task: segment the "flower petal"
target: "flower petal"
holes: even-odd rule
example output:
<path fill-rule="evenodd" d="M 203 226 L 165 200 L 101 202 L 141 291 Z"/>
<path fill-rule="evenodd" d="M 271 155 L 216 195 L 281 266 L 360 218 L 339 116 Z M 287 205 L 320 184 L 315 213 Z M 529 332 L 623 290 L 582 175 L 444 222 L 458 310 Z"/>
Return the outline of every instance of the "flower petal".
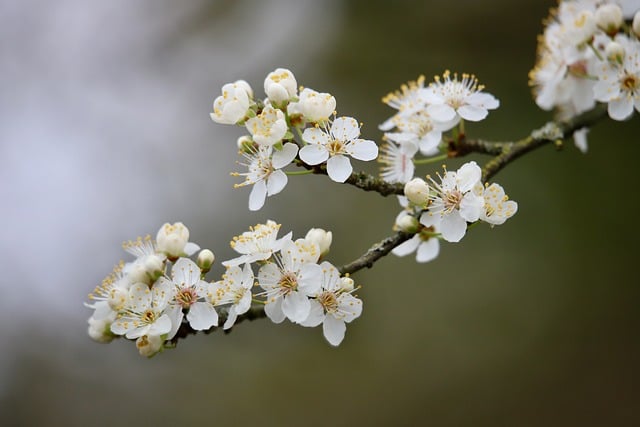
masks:
<path fill-rule="evenodd" d="M 201 331 L 210 329 L 213 326 L 217 326 L 218 322 L 218 315 L 215 309 L 211 304 L 204 302 L 195 302 L 189 309 L 189 311 L 186 316 L 191 327 L 195 330 Z"/>
<path fill-rule="evenodd" d="M 334 138 L 344 142 L 353 140 L 359 137 L 360 133 L 360 129 L 358 123 L 354 118 L 350 117 L 340 117 L 335 119 L 332 125 L 331 130 L 331 134 Z"/>
<path fill-rule="evenodd" d="M 329 176 L 332 180 L 340 183 L 344 182 L 348 179 L 351 174 L 353 169 L 350 163 L 349 158 L 342 155 L 337 155 L 330 158 L 327 162 L 327 172 Z"/>
<path fill-rule="evenodd" d="M 611 118 L 615 120 L 621 121 L 626 119 L 632 115 L 634 106 L 632 98 L 629 96 L 623 96 L 619 98 L 611 101 L 610 101 L 608 105 L 608 113 Z"/>
<path fill-rule="evenodd" d="M 461 217 L 457 211 L 456 211 L 444 216 L 440 224 L 440 231 L 443 238 L 444 239 L 449 242 L 459 242 L 466 233 L 467 224 L 465 220 Z"/>
<path fill-rule="evenodd" d="M 327 315 L 323 323 L 323 333 L 328 342 L 333 346 L 337 346 L 341 343 L 344 338 L 346 330 L 346 326 L 344 320 L 337 319 L 330 315 Z"/>
<path fill-rule="evenodd" d="M 364 161 L 370 161 L 376 159 L 378 155 L 378 147 L 375 142 L 369 140 L 357 139 L 351 143 L 346 146 L 346 150 L 353 158 Z"/>
<path fill-rule="evenodd" d="M 285 319 L 285 315 L 282 310 L 282 302 L 283 298 L 279 297 L 275 301 L 265 304 L 265 313 L 269 319 L 273 322 L 277 324 L 281 323 Z"/>
<path fill-rule="evenodd" d="M 392 252 L 394 255 L 402 257 L 412 253 L 417 249 L 421 242 L 420 236 L 416 235 L 410 239 L 404 242 L 393 249 Z"/>
<path fill-rule="evenodd" d="M 179 258 L 172 268 L 171 274 L 174 284 L 182 285 L 188 287 L 195 285 L 199 282 L 201 273 L 200 269 L 193 261 L 188 258 Z"/>
<path fill-rule="evenodd" d="M 253 187 L 249 197 L 249 209 L 252 211 L 256 211 L 261 209 L 264 205 L 267 194 L 267 187 L 265 181 L 261 180 L 256 182 Z"/>
<path fill-rule="evenodd" d="M 317 145 L 324 145 L 328 143 L 330 139 L 329 135 L 320 129 L 315 127 L 311 127 L 306 129 L 303 133 L 302 137 L 303 141 L 308 144 Z"/>
<path fill-rule="evenodd" d="M 487 109 L 478 106 L 468 105 L 463 105 L 457 109 L 457 112 L 460 116 L 462 118 L 469 121 L 475 122 L 483 120 L 488 114 Z"/>
<path fill-rule="evenodd" d="M 425 263 L 430 261 L 434 259 L 438 256 L 440 244 L 438 238 L 431 238 L 422 243 L 418 248 L 416 256 L 416 261 L 421 263 Z"/>
<path fill-rule="evenodd" d="M 286 185 L 288 181 L 287 175 L 281 170 L 276 170 L 270 174 L 266 182 L 267 190 L 267 195 L 269 196 L 274 195 L 278 193 L 283 190 Z"/>
<path fill-rule="evenodd" d="M 325 319 L 325 315 L 324 310 L 322 306 L 318 301 L 314 300 L 310 300 L 310 304 L 311 308 L 308 317 L 304 321 L 300 322 L 301 325 L 307 327 L 314 327 L 319 325 Z"/>
<path fill-rule="evenodd" d="M 282 150 L 274 150 L 272 160 L 272 165 L 274 169 L 279 169 L 283 168 L 291 163 L 295 158 L 298 152 L 298 146 L 292 143 L 284 143 Z"/>
<path fill-rule="evenodd" d="M 453 108 L 446 104 L 435 104 L 433 105 L 429 105 L 426 110 L 433 120 L 441 122 L 445 122 L 450 121 L 456 118 L 456 112 Z"/>
<path fill-rule="evenodd" d="M 282 310 L 285 316 L 293 322 L 298 323 L 304 321 L 309 315 L 311 307 L 308 297 L 301 292 L 293 292 L 283 297 Z"/>
<path fill-rule="evenodd" d="M 328 159 L 329 155 L 327 150 L 324 145 L 316 144 L 308 144 L 300 149 L 299 153 L 300 159 L 309 165 L 316 165 L 324 162 Z"/>

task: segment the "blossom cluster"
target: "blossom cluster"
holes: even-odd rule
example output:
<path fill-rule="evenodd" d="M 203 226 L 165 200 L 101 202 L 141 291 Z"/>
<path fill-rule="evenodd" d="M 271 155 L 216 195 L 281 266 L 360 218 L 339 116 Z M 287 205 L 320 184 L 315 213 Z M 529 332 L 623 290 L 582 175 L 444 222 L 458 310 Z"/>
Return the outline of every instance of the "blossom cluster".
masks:
<path fill-rule="evenodd" d="M 221 264 L 227 268 L 218 281 L 208 281 L 204 279 L 214 263 L 214 253 L 207 249 L 199 250 L 195 263 L 191 258 L 200 248 L 189 240 L 189 230 L 181 223 L 163 225 L 158 232 L 155 240 L 148 237 L 126 242 L 122 247 L 136 258 L 128 263 L 120 262 L 113 271 L 89 296 L 91 302 L 86 305 L 94 310 L 89 320 L 88 334 L 96 341 L 107 342 L 121 336 L 134 341 L 141 355 L 150 357 L 171 346 L 171 341 L 184 327 L 196 331 L 205 331 L 219 326 L 220 319 L 224 318 L 223 330 L 231 329 L 239 317 L 252 309 L 264 309 L 265 315 L 275 323 L 287 320 L 308 327 L 314 327 L 322 324 L 324 336 L 331 345 L 338 346 L 344 338 L 347 324 L 362 314 L 362 301 L 352 294 L 357 289 L 349 275 L 342 276 L 336 267 L 321 258 L 329 252 L 332 234 L 321 229 L 311 229 L 304 238 L 293 240 L 291 232 L 279 239 L 277 235 L 281 226 L 272 221 L 257 225 L 233 239 L 230 246 L 241 255 Z"/>
<path fill-rule="evenodd" d="M 640 5 L 637 1 L 613 0 L 569 0 L 560 2 L 557 8 L 552 9 L 543 34 L 539 39 L 537 63 L 530 73 L 530 83 L 534 89 L 535 101 L 540 108 L 547 110 L 556 109 L 560 119 L 568 119 L 590 110 L 599 102 L 607 103 L 608 115 L 615 120 L 624 120 L 632 116 L 634 109 L 640 112 L 640 14 Z M 586 129 L 574 136 L 577 146 L 584 152 L 586 148 Z"/>
<path fill-rule="evenodd" d="M 427 262 L 435 258 L 439 252 L 439 237 L 448 242 L 459 242 L 464 236 L 470 222 L 483 221 L 493 226 L 502 224 L 517 212 L 518 204 L 509 199 L 500 185 L 496 183 L 483 185 L 481 181 L 481 170 L 475 161 L 463 164 L 456 172 L 445 170 L 443 175 L 437 174 L 437 180 L 427 175 L 427 180 L 415 178 L 405 184 L 405 197 L 400 200 L 404 208 L 396 219 L 396 228 L 406 232 L 415 233 L 411 239 L 396 247 L 393 251 L 394 255 L 403 256 L 415 252 L 417 262 Z"/>
<path fill-rule="evenodd" d="M 418 152 L 424 156 L 433 156 L 441 153 L 442 134 L 459 125 L 462 120 L 477 122 L 487 117 L 489 111 L 499 107 L 499 101 L 492 95 L 483 91 L 484 87 L 480 84 L 475 76 L 467 74 L 458 75 L 445 71 L 442 77 L 436 76 L 435 81 L 426 86 L 424 76 L 401 86 L 400 90 L 388 94 L 381 100 L 398 112 L 379 126 L 380 130 L 385 131 L 384 138 L 387 142 L 381 149 L 382 153 L 378 161 L 383 164 L 381 177 L 391 183 L 406 183 L 415 176 L 414 158 Z"/>
<path fill-rule="evenodd" d="M 310 169 L 314 167 L 323 168 L 333 181 L 346 182 L 353 170 L 350 157 L 364 161 L 375 160 L 379 154 L 376 142 L 360 138 L 360 126 L 356 119 L 349 117 L 336 117 L 336 99 L 329 93 L 321 93 L 309 88 L 299 88 L 295 77 L 289 69 L 279 68 L 267 75 L 264 81 L 265 100 L 254 99 L 254 93 L 248 82 L 241 80 L 222 86 L 222 94 L 215 99 L 211 119 L 216 123 L 244 126 L 249 134 L 238 138 L 238 147 L 248 172 L 237 172 L 232 175 L 244 177 L 244 181 L 235 187 L 253 185 L 249 199 L 249 209 L 253 211 L 261 209 L 267 197 L 281 192 L 288 182 L 287 175 L 282 169 L 292 164 Z"/>

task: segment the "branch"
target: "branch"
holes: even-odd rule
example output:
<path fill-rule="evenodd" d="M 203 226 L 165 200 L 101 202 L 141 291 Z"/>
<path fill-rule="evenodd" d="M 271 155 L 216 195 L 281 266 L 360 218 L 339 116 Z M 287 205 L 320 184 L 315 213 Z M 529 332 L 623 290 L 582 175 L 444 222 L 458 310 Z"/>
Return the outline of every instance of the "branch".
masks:
<path fill-rule="evenodd" d="M 398 232 L 393 235 L 375 244 L 365 253 L 355 260 L 338 268 L 338 269 L 342 275 L 354 273 L 366 267 L 371 268 L 375 262 L 390 252 L 396 247 L 413 236 L 415 234 L 403 232 Z"/>
<path fill-rule="evenodd" d="M 464 142 L 474 151 L 489 154 L 493 149 L 497 153 L 496 157 L 487 162 L 483 168 L 482 181 L 486 182 L 511 162 L 523 155 L 545 145 L 569 138 L 577 130 L 591 126 L 599 121 L 607 115 L 606 104 L 601 104 L 595 108 L 576 117 L 568 121 L 562 122 L 550 122 L 538 129 L 533 131 L 530 135 L 516 142 L 502 143 L 493 144 L 480 140 Z"/>

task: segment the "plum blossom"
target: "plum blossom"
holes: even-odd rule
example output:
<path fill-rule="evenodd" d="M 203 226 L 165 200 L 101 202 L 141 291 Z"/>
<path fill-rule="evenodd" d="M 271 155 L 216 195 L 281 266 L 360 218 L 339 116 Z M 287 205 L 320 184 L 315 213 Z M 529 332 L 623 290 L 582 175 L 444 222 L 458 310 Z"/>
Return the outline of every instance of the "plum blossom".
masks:
<path fill-rule="evenodd" d="M 493 183 L 485 188 L 481 184 L 477 184 L 476 193 L 482 195 L 484 202 L 484 209 L 481 211 L 480 220 L 487 222 L 493 226 L 502 224 L 517 212 L 518 206 L 517 202 L 510 200 L 509 199 L 504 190 L 499 184 Z"/>
<path fill-rule="evenodd" d="M 295 158 L 298 152 L 298 146 L 292 143 L 285 143 L 280 150 L 275 149 L 271 146 L 257 146 L 241 152 L 247 161 L 244 165 L 248 167 L 248 172 L 244 173 L 233 173 L 234 176 L 244 176 L 246 181 L 235 185 L 236 188 L 249 185 L 253 185 L 249 198 L 249 210 L 254 211 L 261 209 L 265 203 L 266 197 L 274 195 L 282 191 L 288 182 L 287 176 L 281 169 L 290 164 Z"/>
<path fill-rule="evenodd" d="M 234 237 L 230 244 L 235 251 L 241 254 L 241 256 L 221 263 L 226 267 L 237 266 L 246 263 L 252 263 L 256 261 L 263 261 L 268 259 L 276 252 L 278 252 L 286 241 L 291 240 L 292 232 L 277 240 L 277 234 L 281 226 L 273 221 L 269 219 L 266 224 L 257 224 L 248 231 Z"/>
<path fill-rule="evenodd" d="M 281 323 L 286 317 L 293 322 L 301 322 L 308 317 L 311 306 L 309 297 L 313 295 L 320 289 L 322 277 L 322 268 L 316 263 L 320 255 L 318 245 L 299 238 L 296 242 L 289 240 L 284 243 L 279 255 L 274 256 L 275 260 L 262 266 L 258 273 L 258 283 L 264 291 L 261 295 L 266 296 L 265 313 L 275 323 Z"/>
<path fill-rule="evenodd" d="M 312 89 L 305 88 L 300 92 L 299 101 L 288 104 L 287 110 L 290 115 L 299 114 L 308 122 L 315 123 L 322 123 L 328 121 L 330 116 L 334 113 L 336 106 L 336 100 L 331 94 L 325 93 L 320 93 Z"/>
<path fill-rule="evenodd" d="M 264 90 L 271 102 L 275 104 L 281 104 L 291 100 L 297 96 L 297 83 L 293 74 L 290 70 L 283 68 L 278 68 L 266 76 L 264 83 Z"/>
<path fill-rule="evenodd" d="M 499 101 L 492 95 L 482 91 L 483 86 L 479 85 L 475 76 L 463 73 L 459 81 L 457 73 L 452 76 L 448 70 L 443 75 L 444 82 L 439 76 L 435 76 L 435 81 L 425 90 L 427 106 L 426 111 L 432 119 L 441 122 L 449 122 L 453 120 L 457 123 L 460 118 L 475 122 L 483 119 L 488 115 L 488 111 L 499 107 Z"/>
<path fill-rule="evenodd" d="M 362 314 L 362 301 L 352 295 L 353 289 L 353 282 L 349 277 L 341 278 L 338 270 L 331 264 L 324 261 L 321 265 L 321 286 L 309 302 L 310 306 L 309 314 L 300 324 L 307 327 L 313 327 L 323 324 L 323 336 L 332 346 L 338 346 L 344 338 L 346 330 L 346 324 L 351 322 Z"/>
<path fill-rule="evenodd" d="M 406 183 L 413 177 L 415 170 L 413 159 L 418 150 L 418 145 L 411 143 L 402 144 L 398 145 L 389 138 L 386 143 L 380 149 L 381 152 L 377 160 L 382 165 L 380 175 L 386 182 L 393 183 Z"/>
<path fill-rule="evenodd" d="M 217 303 L 220 305 L 229 304 L 227 319 L 223 326 L 224 330 L 230 329 L 234 324 L 238 316 L 247 312 L 251 306 L 252 296 L 251 289 L 254 284 L 254 276 L 249 264 L 245 264 L 243 268 L 236 266 L 228 267 L 221 281 L 215 283 L 215 289 L 223 290 Z"/>
<path fill-rule="evenodd" d="M 216 98 L 213 105 L 213 111 L 210 115 L 211 119 L 215 122 L 223 124 L 236 124 L 244 119 L 247 115 L 252 104 L 253 92 L 251 88 L 247 82 L 243 80 L 239 80 L 233 83 L 225 84 L 222 88 L 222 95 Z"/>
<path fill-rule="evenodd" d="M 177 222 L 173 224 L 165 223 L 158 232 L 156 238 L 156 250 L 170 257 L 175 258 L 186 255 L 189 256 L 193 254 L 200 249 L 198 245 L 189 241 L 189 230 L 182 222 Z"/>
<path fill-rule="evenodd" d="M 174 287 L 173 298 L 169 301 L 170 307 L 168 311 L 172 321 L 173 327 L 176 331 L 182 322 L 183 316 L 183 311 L 187 310 L 186 318 L 190 325 L 195 330 L 205 330 L 209 329 L 213 326 L 217 326 L 218 320 L 218 315 L 210 300 L 210 284 L 201 279 L 201 270 L 193 261 L 187 258 L 180 258 L 173 266 L 171 272 L 171 280 L 164 277 L 160 278 L 154 287 L 160 284 L 164 286 Z"/>
<path fill-rule="evenodd" d="M 259 145 L 271 146 L 281 141 L 285 135 L 288 129 L 284 113 L 281 110 L 273 108 L 271 105 L 267 105 L 258 116 L 250 118 L 246 121 L 245 126 L 252 136 L 254 142 Z"/>
<path fill-rule="evenodd" d="M 317 165 L 327 161 L 327 173 L 331 179 L 337 182 L 345 182 L 351 174 L 353 169 L 348 156 L 365 161 L 374 160 L 378 155 L 378 148 L 375 142 L 358 138 L 360 134 L 360 128 L 357 121 L 350 117 L 339 117 L 332 122 L 330 129 L 326 126 L 321 127 L 307 128 L 304 132 L 302 138 L 308 144 L 300 149 L 299 155 L 304 162 L 310 165 Z"/>
<path fill-rule="evenodd" d="M 475 186 L 481 181 L 481 169 L 475 162 L 471 161 L 461 166 L 456 172 L 446 171 L 443 176 L 437 175 L 441 180 L 440 184 L 428 176 L 433 192 L 430 196 L 431 200 L 427 211 L 421 214 L 420 222 L 426 226 L 434 226 L 440 231 L 442 238 L 450 242 L 459 242 L 466 232 L 467 222 L 476 222 L 480 217 L 484 204 L 484 198 L 473 191 Z"/>

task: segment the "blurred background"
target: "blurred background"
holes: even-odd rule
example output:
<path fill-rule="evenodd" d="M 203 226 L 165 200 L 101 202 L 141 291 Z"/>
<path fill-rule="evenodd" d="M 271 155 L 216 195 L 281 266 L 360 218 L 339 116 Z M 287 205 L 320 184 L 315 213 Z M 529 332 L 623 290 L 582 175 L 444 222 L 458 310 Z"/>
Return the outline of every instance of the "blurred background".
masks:
<path fill-rule="evenodd" d="M 469 135 L 498 140 L 520 138 L 552 117 L 535 106 L 527 82 L 544 16 L 555 1 L 327 1 L 155 0 L 94 2 L 33 0 L 0 4 L 0 217 L 4 226 L 0 243 L 3 271 L 0 305 L 0 424 L 4 426 L 157 425 L 308 425 L 561 426 L 640 425 L 640 366 L 637 197 L 640 120 L 600 122 L 589 134 L 589 154 L 583 155 L 569 143 L 560 152 L 548 146 L 515 162 L 496 177 L 521 210 L 501 227 L 478 226 L 459 244 L 444 244 L 436 262 L 419 265 L 411 258 L 388 257 L 355 276 L 364 304 L 364 314 L 351 325 L 340 348 L 330 348 L 319 330 L 261 321 L 240 324 L 232 333 L 194 336 L 149 361 L 139 356 L 132 342 L 93 343 L 86 334 L 86 296 L 122 257 L 121 241 L 155 233 L 163 222 L 183 221 L 191 230 L 192 241 L 213 249 L 219 260 L 231 258 L 230 239 L 254 224 L 272 218 L 301 238 L 310 227 L 323 227 L 335 233 L 330 261 L 340 266 L 388 235 L 398 209 L 397 201 L 333 184 L 324 176 L 297 176 L 259 212 L 247 211 L 248 188 L 233 190 L 237 138 L 243 129 L 211 123 L 209 111 L 223 84 L 241 78 L 250 82 L 259 97 L 265 75 L 277 67 L 291 68 L 300 84 L 335 95 L 339 113 L 363 121 L 363 137 L 381 141 L 377 125 L 394 113 L 379 98 L 422 73 L 429 79 L 445 70 L 474 73 L 502 103 L 484 122 L 467 126 Z M 375 172 L 378 166 L 359 163 L 356 168 Z"/>

